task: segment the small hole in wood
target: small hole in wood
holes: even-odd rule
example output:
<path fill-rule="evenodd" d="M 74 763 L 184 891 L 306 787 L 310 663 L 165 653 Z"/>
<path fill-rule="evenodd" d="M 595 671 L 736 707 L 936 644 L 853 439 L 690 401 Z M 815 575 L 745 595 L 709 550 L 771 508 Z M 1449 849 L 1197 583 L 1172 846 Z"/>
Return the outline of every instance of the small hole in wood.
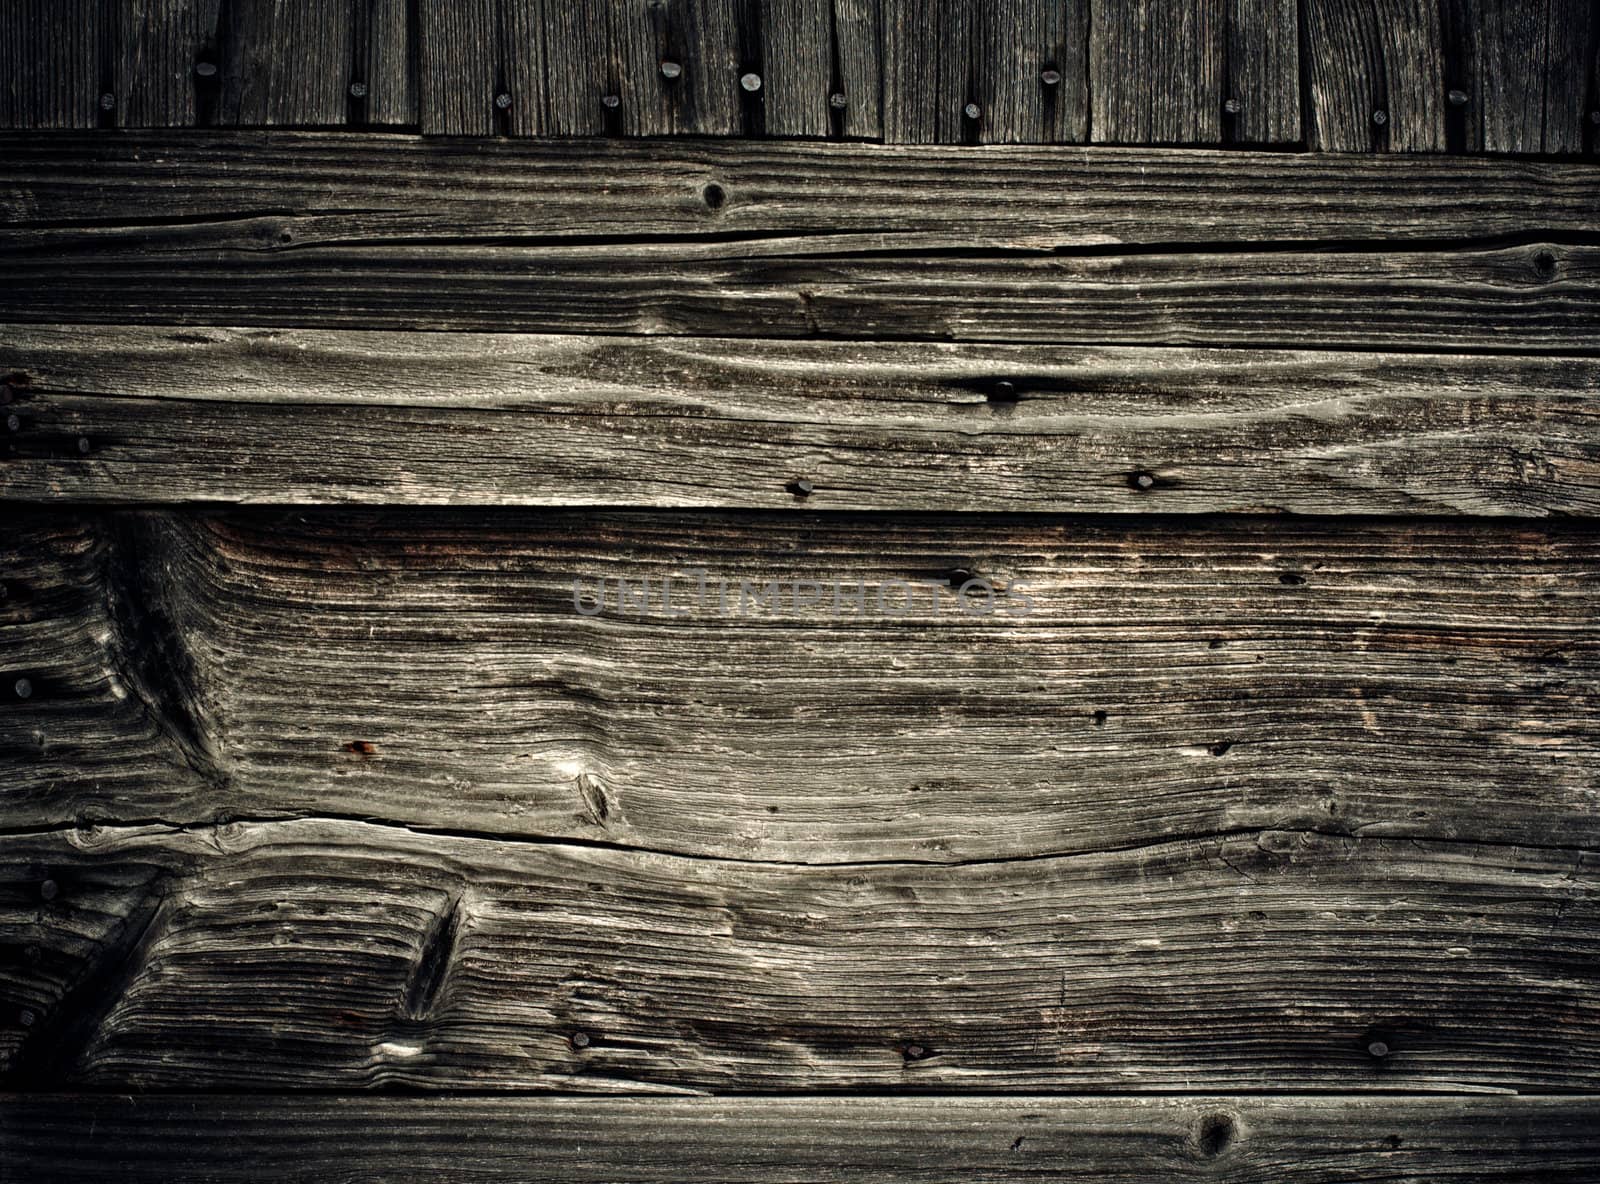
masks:
<path fill-rule="evenodd" d="M 1095 710 L 1092 715 L 1093 722 L 1095 726 L 1104 726 L 1108 718 L 1107 712 L 1103 710 Z"/>
<path fill-rule="evenodd" d="M 1541 250 L 1534 255 L 1533 264 L 1535 271 L 1541 278 L 1548 279 L 1554 276 L 1557 266 L 1557 259 L 1550 250 Z"/>
<path fill-rule="evenodd" d="M 1287 586 L 1300 586 L 1306 583 L 1305 577 L 1294 573 L 1281 573 L 1278 577 L 1280 584 Z"/>
<path fill-rule="evenodd" d="M 726 202 L 726 192 L 719 184 L 709 183 L 703 188 L 702 197 L 707 207 L 713 210 L 720 210 Z"/>

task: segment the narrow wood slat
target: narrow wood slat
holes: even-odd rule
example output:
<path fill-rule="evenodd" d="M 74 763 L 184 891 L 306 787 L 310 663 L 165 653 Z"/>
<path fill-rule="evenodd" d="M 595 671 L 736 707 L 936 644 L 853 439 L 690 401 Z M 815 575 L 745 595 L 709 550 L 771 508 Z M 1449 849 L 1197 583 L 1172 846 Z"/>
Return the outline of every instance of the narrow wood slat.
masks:
<path fill-rule="evenodd" d="M 1090 89 L 1092 100 L 1091 132 L 1094 142 L 1128 144 L 1217 143 L 1222 140 L 1223 66 L 1228 33 L 1226 0 L 1210 0 L 1174 5 L 1155 0 L 1128 0 L 1112 4 L 1091 4 Z"/>
<path fill-rule="evenodd" d="M 417 6 L 418 118 L 422 134 L 485 136 L 497 131 L 496 95 L 504 94 L 507 81 L 500 60 L 498 0 L 453 0 L 446 4 L 421 4 Z M 511 96 L 511 102 L 530 103 L 531 96 Z"/>
<path fill-rule="evenodd" d="M 1600 366 L 1589 359 L 981 346 L 929 350 L 909 344 L 385 333 L 7 326 L 0 330 L 0 371 L 18 428 L 0 443 L 0 496 L 30 500 L 676 505 L 793 508 L 795 479 L 813 483 L 805 504 L 832 509 L 1431 514 L 1600 514 L 1600 423 L 1593 406 Z M 460 463 L 464 440 L 494 440 L 470 466 Z"/>
<path fill-rule="evenodd" d="M 421 12 L 421 6 L 412 6 L 408 0 L 364 0 L 364 76 L 357 80 L 365 84 L 367 92 L 359 109 L 366 125 L 415 127 L 418 123 L 416 61 L 416 31 L 412 12 Z"/>
<path fill-rule="evenodd" d="M 226 125 L 255 126 L 328 127 L 347 123 L 354 57 L 352 6 L 317 0 L 230 0 L 219 50 L 220 97 L 216 122 Z"/>
<path fill-rule="evenodd" d="M 762 105 L 765 133 L 769 136 L 823 138 L 829 136 L 835 121 L 829 96 L 845 91 L 836 65 L 838 54 L 833 0 L 769 0 L 759 6 L 761 46 Z"/>
<path fill-rule="evenodd" d="M 1395 151 L 1400 152 L 1440 152 L 1446 149 L 1444 109 L 1446 104 L 1440 7 L 1436 0 L 1305 0 L 1304 11 L 1310 105 L 1308 129 L 1311 148 L 1335 152 Z"/>
<path fill-rule="evenodd" d="M 834 51 L 837 56 L 839 82 L 847 104 L 836 115 L 838 131 L 848 139 L 880 139 L 885 137 L 884 98 L 886 87 L 883 46 L 886 34 L 880 0 L 832 0 Z"/>
<path fill-rule="evenodd" d="M 815 862 L 1032 858 L 1271 826 L 1414 838 L 1596 846 L 1596 645 L 1591 632 L 1600 544 L 1582 526 L 1275 523 L 1261 520 L 899 519 L 566 512 L 285 512 L 58 518 L 17 513 L 3 568 L 8 595 L 0 638 L 0 750 L 10 754 L 2 830 L 109 821 L 323 813 L 435 829 L 615 843 L 696 856 Z M 495 438 L 488 428 L 462 436 L 462 469 Z"/>
<path fill-rule="evenodd" d="M 103 30 L 100 0 L 9 0 L 0 7 L 0 129 L 96 128 L 101 115 L 99 103 L 102 92 L 99 53 Z"/>
<path fill-rule="evenodd" d="M 14 169 L 0 186 L 0 207 L 11 213 L 0 316 L 12 321 L 89 320 L 283 324 L 661 334 L 1254 345 L 1589 350 L 1597 324 L 1593 229 L 1597 190 L 1584 166 L 1293 158 L 1284 154 L 1099 152 L 1066 155 L 1051 149 L 917 149 L 827 145 L 442 146 L 399 137 L 283 136 L 267 141 L 190 136 L 158 153 L 159 138 L 94 139 L 92 156 L 60 137 L 12 138 Z M 273 213 L 261 213 L 257 186 L 273 185 Z"/>
<path fill-rule="evenodd" d="M 1295 144 L 1304 138 L 1301 107 L 1299 20 L 1299 0 L 1229 0 L 1225 99 L 1236 102 L 1238 111 L 1223 107 L 1223 136 L 1230 142 L 1248 144 Z"/>
<path fill-rule="evenodd" d="M 1460 91 L 1450 108 L 1450 119 L 1459 121 L 1464 150 L 1515 153 L 1575 154 L 1583 150 L 1588 110 L 1590 71 L 1596 59 L 1595 8 L 1588 0 L 1450 0 L 1445 9 L 1452 89 Z"/>
<path fill-rule="evenodd" d="M 605 1092 L 867 1090 L 1167 1092 L 1186 1089 L 1370 1092 L 1502 1090 L 1593 1093 L 1600 1078 L 1600 1026 L 1588 1004 L 1600 983 L 1600 884 L 1582 852 L 1265 830 L 1068 857 L 929 866 L 895 861 L 823 867 L 695 859 L 593 846 L 432 835 L 361 821 L 307 819 L 183 828 L 90 826 L 9 838 L 0 860 L 0 1012 L 31 1019 L 0 1028 L 0 1073 L 10 1088 L 348 1090 L 374 1087 Z"/>
<path fill-rule="evenodd" d="M 1548 1184 L 1585 1184 L 1600 1172 L 1600 1103 L 1593 1096 L 1477 1098 L 1319 1096 L 1071 1097 L 607 1098 L 183 1097 L 20 1094 L 0 1099 L 0 1167 L 18 1179 L 175 1184 L 186 1181 L 246 1182 L 268 1178 L 569 1182 L 670 1184 L 689 1177 L 710 1184 L 786 1184 L 799 1174 L 817 1182 L 979 1180 L 1145 1184 L 1153 1180 L 1255 1184 L 1265 1178 L 1290 1184 L 1334 1184 L 1402 1178 L 1452 1184 L 1539 1180 Z"/>
<path fill-rule="evenodd" d="M 220 82 L 216 74 L 198 74 L 197 67 L 204 60 L 209 68 L 217 65 L 220 0 L 142 0 L 120 6 L 120 18 L 114 43 L 113 71 L 116 125 L 133 128 L 191 127 L 215 121 Z"/>
<path fill-rule="evenodd" d="M 1033 0 L 1003 8 L 950 0 L 931 6 L 909 0 L 894 0 L 884 6 L 884 69 L 885 139 L 892 143 L 1039 143 L 1084 141 L 1088 134 L 1088 5 L 1086 0 Z"/>

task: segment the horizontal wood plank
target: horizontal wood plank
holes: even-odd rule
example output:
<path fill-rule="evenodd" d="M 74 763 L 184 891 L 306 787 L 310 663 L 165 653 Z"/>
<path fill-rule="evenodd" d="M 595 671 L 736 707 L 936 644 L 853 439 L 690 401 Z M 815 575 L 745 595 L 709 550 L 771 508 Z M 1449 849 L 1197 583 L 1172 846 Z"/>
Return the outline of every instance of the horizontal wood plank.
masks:
<path fill-rule="evenodd" d="M 394 1181 L 637 1182 L 641 1184 L 789 1184 L 800 1177 L 817 1182 L 1093 1181 L 1097 1184 L 1204 1181 L 1222 1184 L 1329 1184 L 1423 1178 L 1435 1184 L 1588 1184 L 1600 1171 L 1600 1102 L 1592 1097 L 1496 1098 L 1239 1097 L 889 1097 L 697 1099 L 435 1098 L 136 1097 L 81 1095 L 0 1097 L 0 1170 L 19 1180 L 154 1182 L 367 1179 Z"/>
<path fill-rule="evenodd" d="M 131 821 L 336 815 L 439 830 L 614 844 L 689 855 L 814 863 L 1032 858 L 1267 826 L 1492 843 L 1599 845 L 1595 609 L 1600 543 L 1586 527 L 1359 521 L 1283 528 L 1269 520 L 969 519 L 510 511 L 294 512 L 83 516 L 19 513 L 3 564 L 0 749 L 10 753 L 0 830 Z"/>
<path fill-rule="evenodd" d="M 1600 189 L 1585 166 L 1482 161 L 1391 162 L 1239 153 L 782 145 L 446 146 L 404 137 L 332 137 L 310 133 L 254 140 L 240 133 L 183 140 L 122 136 L 6 139 L 14 165 L 0 188 L 0 207 L 11 223 L 0 242 L 7 275 L 0 315 L 13 321 L 128 321 L 750 336 L 1589 351 L 1600 323 L 1594 233 Z"/>
<path fill-rule="evenodd" d="M 0 396 L 16 426 L 0 440 L 0 496 L 28 500 L 546 504 L 923 510 L 1590 515 L 1600 512 L 1600 364 L 1591 359 L 1148 348 L 899 344 L 326 331 L 9 325 L 0 328 Z"/>
<path fill-rule="evenodd" d="M 685 858 L 599 846 L 441 836 L 359 821 L 308 819 L 204 826 L 83 827 L 8 836 L 0 862 L 0 1015 L 0 1076 L 11 1088 L 236 1089 L 419 1087 L 434 1089 L 597 1091 L 991 1090 L 1220 1091 L 1593 1091 L 1600 1082 L 1600 1019 L 1590 1005 L 1600 981 L 1600 874 L 1586 851 L 1264 830 L 1072 856 L 935 865 L 883 861 L 824 867 Z"/>

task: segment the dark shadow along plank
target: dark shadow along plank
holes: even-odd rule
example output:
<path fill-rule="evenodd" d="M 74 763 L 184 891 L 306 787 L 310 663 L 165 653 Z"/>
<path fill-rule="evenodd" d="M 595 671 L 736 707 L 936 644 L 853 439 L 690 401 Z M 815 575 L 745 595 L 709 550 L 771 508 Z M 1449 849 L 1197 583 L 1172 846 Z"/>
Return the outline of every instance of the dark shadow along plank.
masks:
<path fill-rule="evenodd" d="M 672 334 L 1182 344 L 1589 350 L 1596 334 L 1594 219 L 1598 191 L 1586 166 L 1483 161 L 1321 160 L 1276 153 L 919 149 L 832 145 L 441 145 L 413 138 L 293 135 L 264 140 L 188 135 L 166 156 L 149 150 L 160 138 L 17 137 L 0 205 L 12 218 L 0 245 L 8 271 L 0 316 L 13 321 L 101 320 Z M 1116 252 L 1119 243 L 1172 250 Z"/>
<path fill-rule="evenodd" d="M 1451 0 L 1444 8 L 1451 89 L 1449 119 L 1458 122 L 1461 146 L 1470 151 L 1545 154 L 1573 154 L 1583 151 L 1590 101 L 1590 76 L 1596 60 L 1595 6 L 1588 0 Z"/>
<path fill-rule="evenodd" d="M 1219 143 L 1222 139 L 1224 56 L 1227 40 L 1228 0 L 1206 0 L 1173 6 L 1156 0 L 1127 0 L 1118 4 L 1090 3 L 1090 50 L 1091 138 L 1098 143 L 1146 144 Z"/>
<path fill-rule="evenodd" d="M 413 827 L 616 844 L 699 856 L 814 862 L 1031 858 L 1272 826 L 1410 838 L 1597 845 L 1594 598 L 1600 546 L 1582 527 L 1434 524 L 1127 521 L 557 512 L 288 512 L 220 516 L 121 514 L 85 521 L 17 512 L 0 643 L 7 795 L 0 830 L 161 818 L 177 823 L 309 813 L 385 819 Z M 495 443 L 492 428 L 462 436 L 460 467 Z M 603 578 L 606 608 L 590 616 Z"/>
<path fill-rule="evenodd" d="M 1229 0 L 1223 135 L 1228 142 L 1246 144 L 1293 144 L 1304 140 L 1301 106 L 1299 22 L 1299 0 Z"/>
<path fill-rule="evenodd" d="M 103 14 L 99 0 L 9 0 L 0 7 L 0 128 L 46 129 L 51 128 L 94 128 L 100 122 L 102 85 L 98 50 L 103 33 Z"/>
<path fill-rule="evenodd" d="M 1311 148 L 1335 152 L 1442 152 L 1446 147 L 1444 111 L 1446 104 L 1440 7 L 1436 0 L 1306 0 L 1303 9 L 1310 105 L 1308 130 Z"/>
<path fill-rule="evenodd" d="M 932 6 L 912 0 L 884 0 L 884 138 L 891 143 L 955 144 L 1081 142 L 1088 138 L 1089 52 L 1089 7 L 1086 0 L 1033 0 L 1009 6 L 975 5 L 962 0 L 944 0 Z"/>
<path fill-rule="evenodd" d="M 1125 1184 L 1188 1180 L 1238 1184 L 1330 1184 L 1414 1178 L 1441 1184 L 1586 1184 L 1600 1173 L 1600 1103 L 1592 1096 L 1520 1098 L 1206 1097 L 1082 1097 L 598 1098 L 297 1098 L 266 1096 L 122 1097 L 68 1094 L 0 1097 L 0 1168 L 13 1178 L 167 1184 L 295 1179 L 453 1180 L 670 1184 L 689 1178 L 711 1184 L 788 1184 L 800 1175 L 817 1182 L 980 1180 Z"/>
<path fill-rule="evenodd" d="M 1591 853 L 1263 830 L 1063 858 L 942 865 L 871 863 L 818 867 L 681 858 L 602 847 L 451 837 L 356 821 L 309 819 L 196 827 L 85 827 L 8 838 L 0 863 L 0 1076 L 10 1088 L 191 1089 L 723 1090 L 1175 1091 L 1203 1078 L 1210 1090 L 1594 1092 L 1600 1077 L 1600 1024 L 1589 1004 L 1600 985 L 1600 915 Z"/>
<path fill-rule="evenodd" d="M 807 505 L 830 509 L 1574 515 L 1600 514 L 1600 368 L 1592 359 L 971 345 L 934 351 L 916 344 L 493 335 L 6 325 L 0 367 L 16 429 L 0 439 L 0 497 L 30 500 L 543 504 L 794 508 L 796 479 L 812 482 Z M 471 439 L 494 441 L 471 465 L 461 461 Z"/>

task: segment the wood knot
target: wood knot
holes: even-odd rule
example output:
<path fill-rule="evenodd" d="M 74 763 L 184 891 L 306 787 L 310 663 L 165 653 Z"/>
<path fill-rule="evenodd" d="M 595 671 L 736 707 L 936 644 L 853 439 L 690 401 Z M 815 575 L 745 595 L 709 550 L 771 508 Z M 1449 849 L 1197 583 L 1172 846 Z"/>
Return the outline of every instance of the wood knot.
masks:
<path fill-rule="evenodd" d="M 1536 274 L 1541 280 L 1548 280 L 1553 279 L 1557 271 L 1557 259 L 1552 251 L 1545 249 L 1537 252 L 1533 257 L 1533 267 Z"/>
<path fill-rule="evenodd" d="M 1221 1112 L 1205 1115 L 1200 1119 L 1195 1132 L 1195 1145 L 1200 1155 L 1206 1158 L 1214 1158 L 1223 1154 L 1233 1142 L 1237 1133 L 1237 1126 L 1233 1116 Z"/>
<path fill-rule="evenodd" d="M 702 191 L 702 198 L 706 206 L 713 211 L 720 210 L 725 205 L 727 193 L 722 186 L 714 182 L 706 184 Z"/>

